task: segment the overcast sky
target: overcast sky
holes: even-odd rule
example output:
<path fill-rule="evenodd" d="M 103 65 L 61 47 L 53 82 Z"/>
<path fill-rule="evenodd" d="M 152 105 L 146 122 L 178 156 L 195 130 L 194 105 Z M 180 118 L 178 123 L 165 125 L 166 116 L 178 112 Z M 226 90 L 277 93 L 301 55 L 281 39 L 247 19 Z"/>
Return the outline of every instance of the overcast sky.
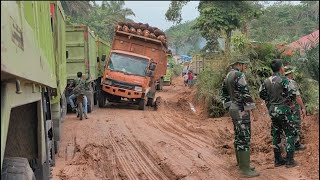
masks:
<path fill-rule="evenodd" d="M 158 27 L 159 29 L 164 30 L 168 29 L 169 27 L 173 25 L 173 23 L 166 21 L 165 16 L 165 14 L 170 5 L 170 1 L 125 1 L 125 7 L 132 9 L 135 14 L 135 16 L 130 16 L 129 18 L 134 20 L 138 22 L 147 23 L 152 26 Z M 199 16 L 199 11 L 198 13 L 197 7 L 199 3 L 199 1 L 190 1 L 182 10 L 182 14 L 183 22 L 190 20 L 192 20 Z M 99 4 L 101 4 L 101 1 L 95 1 Z"/>
<path fill-rule="evenodd" d="M 152 26 L 155 26 L 162 30 L 165 30 L 169 28 L 174 24 L 171 22 L 166 21 L 165 16 L 165 14 L 170 5 L 170 1 L 125 1 L 125 7 L 132 9 L 135 14 L 135 16 L 128 17 L 135 21 L 145 23 L 147 23 Z M 198 17 L 199 15 L 197 8 L 199 1 L 191 1 L 185 5 L 182 10 L 182 18 L 183 18 L 182 22 L 192 20 Z M 289 3 L 297 4 L 301 1 L 292 1 Z M 273 4 L 276 1 L 269 1 L 269 5 Z M 97 3 L 101 5 L 101 1 L 96 1 Z"/>

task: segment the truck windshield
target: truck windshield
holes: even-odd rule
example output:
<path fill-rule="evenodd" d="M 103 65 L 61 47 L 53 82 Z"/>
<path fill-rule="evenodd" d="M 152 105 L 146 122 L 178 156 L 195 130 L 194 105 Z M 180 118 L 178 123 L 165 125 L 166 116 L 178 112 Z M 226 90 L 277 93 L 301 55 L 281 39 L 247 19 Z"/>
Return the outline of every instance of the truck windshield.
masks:
<path fill-rule="evenodd" d="M 146 69 L 148 66 L 148 60 L 144 58 L 129 55 L 117 53 L 112 53 L 110 57 L 110 59 L 108 63 L 108 69 L 121 72 L 128 74 L 134 75 L 145 76 L 146 70 Z"/>

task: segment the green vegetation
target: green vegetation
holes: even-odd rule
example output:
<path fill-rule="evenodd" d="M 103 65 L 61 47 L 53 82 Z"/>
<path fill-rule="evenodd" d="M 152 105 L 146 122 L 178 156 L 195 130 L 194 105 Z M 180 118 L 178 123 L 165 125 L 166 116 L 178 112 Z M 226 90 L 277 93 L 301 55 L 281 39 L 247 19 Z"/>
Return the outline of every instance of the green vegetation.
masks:
<path fill-rule="evenodd" d="M 173 49 L 174 49 L 175 54 L 186 54 L 190 55 L 200 50 L 199 45 L 201 38 L 201 36 L 198 30 L 196 30 L 192 29 L 192 25 L 193 27 L 195 23 L 195 20 L 193 20 L 185 23 L 170 27 L 169 29 L 165 31 L 166 35 L 168 39 L 169 47 Z"/>
<path fill-rule="evenodd" d="M 298 67 L 303 67 L 298 70 L 296 78 L 297 82 L 301 85 L 302 97 L 309 111 L 319 108 L 319 102 L 318 98 L 319 90 L 319 46 L 305 52 L 305 55 L 296 55 L 292 57 L 284 56 L 276 47 L 276 43 L 283 42 L 292 42 L 318 29 L 319 17 L 319 2 L 308 1 L 304 1 L 297 5 L 294 5 L 289 2 L 277 2 L 271 6 L 265 6 L 266 2 L 222 1 L 200 1 L 198 8 L 200 15 L 195 21 L 196 22 L 192 29 L 199 32 L 206 39 L 207 43 L 203 50 L 205 50 L 204 56 L 211 54 L 214 56 L 206 58 L 208 62 L 214 62 L 198 75 L 197 86 L 197 96 L 199 101 L 205 101 L 207 104 L 209 116 L 214 117 L 222 116 L 225 112 L 218 96 L 222 81 L 227 72 L 227 64 L 222 62 L 226 62 L 234 55 L 241 55 L 250 59 L 250 66 L 246 72 L 247 81 L 249 85 L 250 91 L 254 98 L 258 97 L 258 90 L 262 81 L 271 75 L 270 62 L 275 58 L 283 58 L 286 65 L 292 65 Z M 166 15 L 167 20 L 179 23 L 181 22 L 181 9 L 188 1 L 172 1 Z M 214 51 L 219 50 L 217 47 L 217 37 L 222 37 L 226 39 L 225 50 L 226 56 L 218 55 L 214 55 Z M 302 56 L 306 61 L 300 61 Z"/>
<path fill-rule="evenodd" d="M 289 2 L 282 1 L 278 2 L 273 5 L 268 7 L 264 9 L 264 14 L 257 19 L 253 20 L 249 23 L 249 37 L 254 40 L 262 42 L 285 42 L 289 43 L 294 41 L 305 35 L 309 34 L 318 29 L 319 29 L 319 1 L 301 1 L 301 3 L 297 5 L 290 4 Z"/>
<path fill-rule="evenodd" d="M 73 11 L 70 13 L 67 13 L 68 17 L 68 23 L 73 24 L 81 24 L 89 26 L 95 33 L 95 34 L 109 42 L 111 42 L 113 37 L 114 28 L 117 22 L 124 21 L 132 21 L 126 17 L 135 15 L 131 9 L 124 8 L 125 2 L 123 1 L 102 1 L 102 5 L 100 6 L 95 3 L 92 7 L 89 3 L 90 9 L 87 14 L 89 15 L 81 14 L 80 11 L 77 13 L 72 13 Z M 87 6 L 81 7 L 88 1 L 79 1 L 71 2 L 67 1 L 63 3 L 69 2 L 72 6 L 66 5 L 68 9 L 74 9 L 72 8 L 75 4 L 79 4 L 80 9 L 83 9 Z"/>

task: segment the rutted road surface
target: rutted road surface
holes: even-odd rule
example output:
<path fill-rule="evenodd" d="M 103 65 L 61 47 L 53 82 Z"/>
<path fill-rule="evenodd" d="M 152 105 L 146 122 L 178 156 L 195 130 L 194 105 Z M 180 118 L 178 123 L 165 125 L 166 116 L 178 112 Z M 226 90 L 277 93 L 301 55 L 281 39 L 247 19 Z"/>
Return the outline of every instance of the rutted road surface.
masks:
<path fill-rule="evenodd" d="M 197 117 L 192 111 L 187 109 L 189 103 L 181 104 L 180 94 L 189 94 L 190 90 L 184 87 L 180 78 L 175 80 L 174 85 L 169 87 L 165 87 L 163 91 L 158 93 L 157 96 L 161 96 L 162 100 L 158 112 L 147 108 L 143 112 L 134 107 L 129 107 L 122 105 L 112 106 L 101 109 L 97 108 L 89 115 L 89 119 L 81 121 L 76 118 L 74 114 L 69 114 L 63 124 L 63 133 L 57 160 L 56 161 L 56 166 L 53 171 L 53 179 L 93 179 L 125 179 L 153 180 L 170 179 L 190 179 L 199 180 L 212 179 L 220 180 L 237 179 L 241 178 L 236 170 L 234 159 L 225 158 L 218 146 L 219 140 L 215 139 L 219 137 L 214 135 L 221 130 L 213 131 L 212 121 L 200 120 Z M 290 170 L 280 169 L 266 169 L 258 179 L 303 179 L 303 177 L 298 175 L 298 171 L 294 169 Z M 232 138 L 231 132 L 229 137 Z"/>

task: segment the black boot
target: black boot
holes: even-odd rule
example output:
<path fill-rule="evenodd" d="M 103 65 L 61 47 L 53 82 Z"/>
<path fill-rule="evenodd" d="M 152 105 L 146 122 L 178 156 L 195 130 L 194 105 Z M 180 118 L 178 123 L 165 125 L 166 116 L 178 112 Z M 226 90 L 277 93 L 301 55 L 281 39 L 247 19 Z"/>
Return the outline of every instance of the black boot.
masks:
<path fill-rule="evenodd" d="M 274 149 L 274 156 L 275 160 L 274 163 L 275 167 L 278 167 L 286 164 L 286 160 L 282 158 L 281 153 L 281 151 L 277 149 Z"/>
<path fill-rule="evenodd" d="M 294 151 L 289 151 L 291 152 L 287 152 L 287 156 L 286 165 L 287 168 L 295 167 L 297 164 L 297 162 L 293 159 L 294 157 Z"/>

